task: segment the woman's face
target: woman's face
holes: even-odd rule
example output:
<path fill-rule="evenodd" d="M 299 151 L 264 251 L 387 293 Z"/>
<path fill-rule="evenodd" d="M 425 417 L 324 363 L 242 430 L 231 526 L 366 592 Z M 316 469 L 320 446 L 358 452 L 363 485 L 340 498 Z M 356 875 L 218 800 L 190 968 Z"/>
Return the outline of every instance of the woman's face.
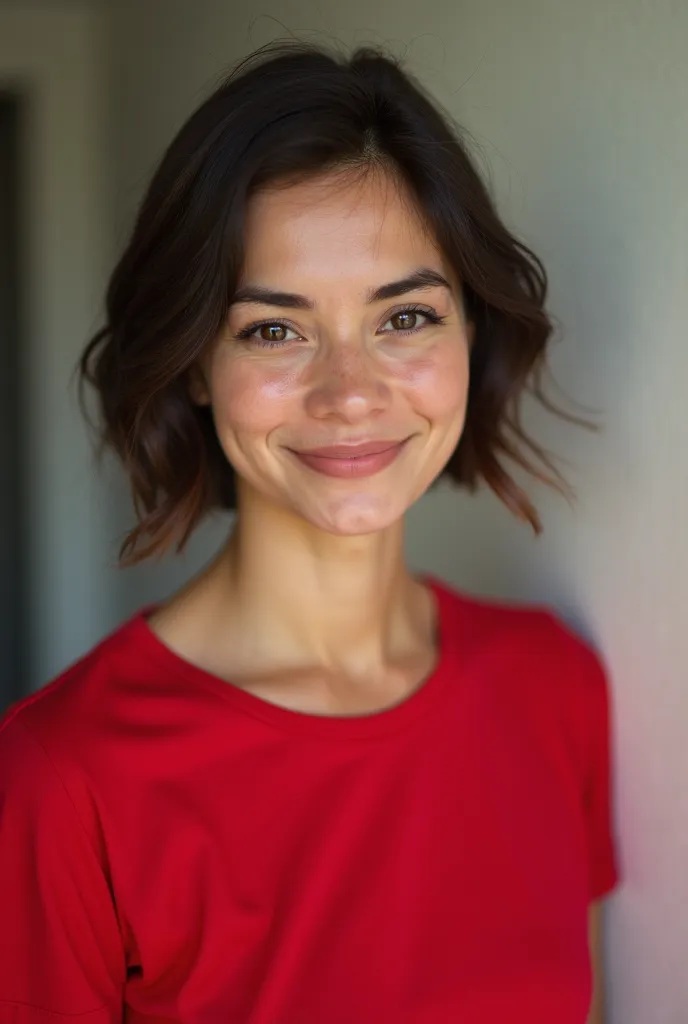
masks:
<path fill-rule="evenodd" d="M 406 195 L 393 180 L 379 173 L 345 177 L 342 172 L 255 196 L 247 211 L 245 267 L 224 331 L 203 361 L 195 392 L 196 400 L 211 403 L 219 442 L 238 475 L 240 496 L 251 489 L 320 529 L 338 535 L 370 534 L 396 522 L 441 472 L 460 438 L 467 402 L 469 330 L 463 315 L 458 284 Z"/>

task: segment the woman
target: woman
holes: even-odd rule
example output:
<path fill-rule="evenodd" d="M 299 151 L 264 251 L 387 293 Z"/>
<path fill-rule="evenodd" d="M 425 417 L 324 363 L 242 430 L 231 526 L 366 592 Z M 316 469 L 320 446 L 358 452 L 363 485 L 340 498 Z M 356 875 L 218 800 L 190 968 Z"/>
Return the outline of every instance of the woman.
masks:
<path fill-rule="evenodd" d="M 537 449 L 519 429 L 518 397 L 541 367 L 549 335 L 542 266 L 504 227 L 450 124 L 394 62 L 368 49 L 347 60 L 297 45 L 252 56 L 187 122 L 163 158 L 108 291 L 106 324 L 83 355 L 82 372 L 98 393 L 104 441 L 120 453 L 129 476 L 139 520 L 122 547 L 129 564 L 181 544 L 212 507 L 238 508 L 235 530 L 215 560 L 168 603 L 139 613 L 49 687 L 9 712 L 1 736 L 2 792 L 0 1022 L 39 1024 L 54 1020 L 259 1024 L 580 1024 L 601 1020 L 596 939 L 599 902 L 616 880 L 610 832 L 606 688 L 597 657 L 548 612 L 472 600 L 433 580 L 412 577 L 403 560 L 402 524 L 405 511 L 443 474 L 468 487 L 484 480 L 517 515 L 538 527 L 536 511 L 504 467 L 505 458 L 537 472 Z"/>

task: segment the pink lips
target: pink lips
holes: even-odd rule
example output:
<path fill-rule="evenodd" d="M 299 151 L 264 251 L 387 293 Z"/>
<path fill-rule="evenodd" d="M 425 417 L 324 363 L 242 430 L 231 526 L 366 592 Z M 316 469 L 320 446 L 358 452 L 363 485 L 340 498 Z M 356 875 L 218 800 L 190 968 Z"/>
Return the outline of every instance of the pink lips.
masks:
<path fill-rule="evenodd" d="M 357 445 L 342 445 L 303 451 L 293 451 L 294 455 L 308 467 L 324 475 L 341 478 L 358 478 L 373 475 L 390 465 L 398 456 L 408 439 L 400 442 L 375 441 Z"/>

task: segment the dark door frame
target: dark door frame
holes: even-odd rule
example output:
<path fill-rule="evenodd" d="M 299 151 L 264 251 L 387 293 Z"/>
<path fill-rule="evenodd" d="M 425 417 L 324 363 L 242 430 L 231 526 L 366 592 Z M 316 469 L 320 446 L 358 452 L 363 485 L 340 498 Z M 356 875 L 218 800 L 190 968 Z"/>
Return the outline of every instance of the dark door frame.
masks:
<path fill-rule="evenodd" d="M 24 107 L 20 94 L 9 91 L 0 91 L 0 711 L 28 690 L 28 657 L 26 601 L 26 484 L 23 457 L 21 396 L 23 391 L 21 352 L 25 337 L 22 320 L 22 252 L 21 211 L 23 207 L 22 184 L 22 123 Z"/>

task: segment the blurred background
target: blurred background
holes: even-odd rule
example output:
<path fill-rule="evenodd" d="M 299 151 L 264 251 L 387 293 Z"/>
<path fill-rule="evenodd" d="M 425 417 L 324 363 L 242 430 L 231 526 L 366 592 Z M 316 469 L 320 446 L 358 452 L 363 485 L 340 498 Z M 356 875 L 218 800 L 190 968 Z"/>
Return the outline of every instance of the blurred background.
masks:
<path fill-rule="evenodd" d="M 146 181 L 170 136 L 234 60 L 262 43 L 288 35 L 334 44 L 381 43 L 401 56 L 472 135 L 476 157 L 488 175 L 508 223 L 543 257 L 551 277 L 551 308 L 561 326 L 551 366 L 563 391 L 599 414 L 602 430 L 596 435 L 529 411 L 530 426 L 559 457 L 579 496 L 575 507 L 547 494 L 537 494 L 546 534 L 537 542 L 486 493 L 473 498 L 440 487 L 411 510 L 408 543 L 412 563 L 476 591 L 549 602 L 595 642 L 609 665 L 614 694 L 618 825 L 625 882 L 608 919 L 612 1024 L 687 1024 L 688 1014 L 688 324 L 688 2 L 684 0 L 427 0 L 421 5 L 379 0 L 118 0 L 0 0 L 0 706 L 42 685 L 133 611 L 169 592 L 212 553 L 230 524 L 221 518 L 202 528 L 183 557 L 123 572 L 116 568 L 117 547 L 133 518 L 125 481 L 112 463 L 97 468 L 71 380 L 76 359 L 88 335 L 99 326 L 106 277 L 125 239 Z"/>

